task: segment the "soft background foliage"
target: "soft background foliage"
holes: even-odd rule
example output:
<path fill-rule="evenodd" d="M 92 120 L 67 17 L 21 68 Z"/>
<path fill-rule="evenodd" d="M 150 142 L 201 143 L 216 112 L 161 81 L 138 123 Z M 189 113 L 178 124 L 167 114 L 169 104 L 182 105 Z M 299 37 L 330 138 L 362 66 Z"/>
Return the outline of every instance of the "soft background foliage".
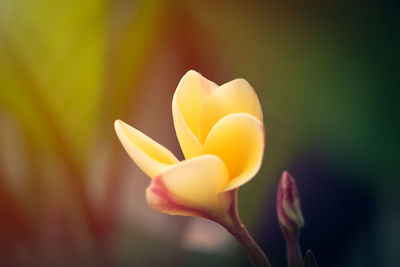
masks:
<path fill-rule="evenodd" d="M 267 135 L 267 146 L 261 171 L 251 182 L 242 187 L 239 196 L 240 211 L 243 220 L 275 266 L 283 266 L 285 252 L 274 209 L 275 191 L 280 173 L 287 168 L 298 182 L 305 222 L 301 238 L 302 249 L 312 248 L 322 266 L 400 266 L 398 250 L 400 246 L 399 183 L 397 169 L 399 142 L 397 97 L 398 83 L 398 9 L 393 5 L 381 3 L 287 4 L 243 2 L 234 4 L 197 1 L 100 1 L 0 0 L 0 266 L 70 266 L 76 264 L 102 263 L 106 266 L 130 265 L 135 266 L 246 266 L 249 262 L 243 250 L 219 227 L 204 220 L 164 215 L 151 210 L 145 203 L 144 191 L 150 181 L 130 160 L 119 144 L 113 129 L 113 120 L 120 118 L 181 155 L 173 127 L 171 111 L 172 95 L 179 80 L 187 70 L 194 69 L 219 84 L 241 77 L 247 79 L 255 88 L 262 104 Z"/>

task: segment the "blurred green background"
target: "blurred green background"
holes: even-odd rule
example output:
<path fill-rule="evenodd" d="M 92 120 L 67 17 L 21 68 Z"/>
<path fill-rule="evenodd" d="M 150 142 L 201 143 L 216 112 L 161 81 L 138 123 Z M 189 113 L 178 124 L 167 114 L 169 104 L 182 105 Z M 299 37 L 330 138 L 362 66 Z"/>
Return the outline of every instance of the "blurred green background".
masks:
<path fill-rule="evenodd" d="M 287 168 L 298 182 L 306 224 L 301 235 L 302 249 L 313 249 L 321 266 L 400 266 L 400 233 L 398 156 L 399 18 L 397 5 L 385 2 L 367 3 L 345 2 L 296 4 L 268 2 L 154 1 L 100 1 L 0 0 L 0 266 L 251 266 L 245 253 L 223 229 L 205 220 L 160 214 L 150 209 L 145 202 L 144 191 L 150 181 L 130 160 L 119 143 L 113 129 L 114 119 L 122 119 L 166 146 L 182 158 L 173 127 L 171 108 L 172 95 L 180 79 L 187 70 L 194 69 L 219 85 L 242 76 L 252 84 L 261 100 L 267 136 L 267 143 L 262 169 L 253 180 L 241 188 L 239 204 L 242 219 L 275 266 L 285 266 L 285 251 L 274 209 L 275 191 L 280 174 Z"/>

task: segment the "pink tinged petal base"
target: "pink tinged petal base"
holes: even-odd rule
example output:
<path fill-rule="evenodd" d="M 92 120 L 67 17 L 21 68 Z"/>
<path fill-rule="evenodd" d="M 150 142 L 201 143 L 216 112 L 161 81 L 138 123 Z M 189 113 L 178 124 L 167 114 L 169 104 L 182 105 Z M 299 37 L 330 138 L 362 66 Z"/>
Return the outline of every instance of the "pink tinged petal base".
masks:
<path fill-rule="evenodd" d="M 155 210 L 167 214 L 171 215 L 192 216 L 201 217 L 210 219 L 214 218 L 208 210 L 203 210 L 198 208 L 192 207 L 183 201 L 172 194 L 167 188 L 163 182 L 161 175 L 153 179 L 150 185 L 146 190 L 146 199 L 149 206 Z"/>
<path fill-rule="evenodd" d="M 268 259 L 261 249 L 247 231 L 239 216 L 237 205 L 238 189 L 220 193 L 218 197 L 219 208 L 215 210 L 211 210 L 193 207 L 172 193 L 170 191 L 164 183 L 161 176 L 157 176 L 146 190 L 146 198 L 149 205 L 154 209 L 161 212 L 172 215 L 195 216 L 205 218 L 217 222 L 222 226 L 236 238 L 247 252 L 254 266 L 264 266 L 269 267 L 271 266 Z"/>
<path fill-rule="evenodd" d="M 219 199 L 219 194 L 222 190 L 228 181 L 228 172 L 223 161 L 214 155 L 205 155 L 186 160 L 172 166 L 157 177 L 151 184 L 148 190 L 148 196 L 149 204 L 154 207 L 167 207 L 166 203 L 171 203 L 171 207 L 178 204 L 185 207 L 190 207 L 190 210 L 199 210 L 208 211 L 212 213 L 220 213 L 220 209 L 224 209 L 225 204 Z M 172 209 L 172 213 L 176 214 L 177 209 Z M 159 196 L 156 198 L 151 198 L 151 196 Z M 171 213 L 170 211 L 166 210 L 165 213 Z"/>
<path fill-rule="evenodd" d="M 218 205 L 213 209 L 201 208 L 192 206 L 169 191 L 163 181 L 161 175 L 152 180 L 151 184 L 146 190 L 146 199 L 149 206 L 155 210 L 167 214 L 171 215 L 192 216 L 205 218 L 216 222 L 222 225 L 226 225 L 227 220 L 231 225 L 230 219 L 232 208 L 235 204 L 235 194 L 234 190 L 218 194 Z"/>

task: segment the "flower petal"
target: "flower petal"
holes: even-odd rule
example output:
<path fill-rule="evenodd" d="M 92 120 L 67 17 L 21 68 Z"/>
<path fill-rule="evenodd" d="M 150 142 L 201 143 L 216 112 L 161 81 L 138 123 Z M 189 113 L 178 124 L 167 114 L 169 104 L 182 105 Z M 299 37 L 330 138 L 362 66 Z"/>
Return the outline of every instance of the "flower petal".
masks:
<path fill-rule="evenodd" d="M 262 121 L 263 119 L 262 111 L 260 103 L 256 93 L 249 83 L 243 79 L 236 79 L 221 86 L 212 92 L 203 105 L 200 115 L 200 120 L 201 142 L 204 142 L 209 132 L 215 123 L 223 117 L 232 113 L 249 113 Z"/>
<path fill-rule="evenodd" d="M 204 102 L 208 96 L 214 89 L 218 87 L 215 83 L 211 82 L 195 71 L 191 70 L 186 73 L 181 80 L 174 94 L 172 105 L 173 116 L 176 133 L 183 153 L 186 158 L 194 157 L 202 154 L 202 148 L 199 141 L 200 133 L 200 112 Z"/>
<path fill-rule="evenodd" d="M 216 155 L 223 160 L 228 169 L 230 180 L 223 190 L 224 191 L 230 190 L 236 188 L 250 180 L 258 171 L 261 165 L 265 142 L 265 137 L 264 128 L 262 122 L 255 117 L 246 113 L 236 113 L 225 116 L 217 122 L 211 130 L 204 144 L 204 153 Z"/>
<path fill-rule="evenodd" d="M 141 132 L 118 119 L 114 124 L 117 135 L 125 149 L 133 160 L 146 174 L 152 178 L 154 178 L 171 165 L 180 161 L 166 148 L 145 135 Z"/>
<path fill-rule="evenodd" d="M 177 164 L 167 170 L 155 178 L 147 189 L 146 194 L 147 201 L 150 206 L 155 209 L 168 214 L 183 215 L 193 215 L 206 217 L 203 212 L 212 213 L 220 209 L 218 205 L 218 195 L 224 187 L 228 181 L 228 173 L 224 164 L 221 159 L 213 155 L 204 155 L 199 157 L 188 159 Z"/>

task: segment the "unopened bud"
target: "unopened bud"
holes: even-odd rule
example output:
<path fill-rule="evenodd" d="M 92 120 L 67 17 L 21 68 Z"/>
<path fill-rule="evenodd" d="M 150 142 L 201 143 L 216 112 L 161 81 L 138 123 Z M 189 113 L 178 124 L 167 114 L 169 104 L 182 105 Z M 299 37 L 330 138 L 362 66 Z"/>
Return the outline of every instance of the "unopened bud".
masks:
<path fill-rule="evenodd" d="M 288 171 L 284 171 L 281 178 L 278 186 L 277 201 L 277 213 L 280 225 L 285 235 L 285 238 L 298 239 L 299 230 L 304 224 L 304 222 L 300 207 L 300 200 L 296 183 Z"/>
<path fill-rule="evenodd" d="M 315 256 L 313 252 L 310 249 L 306 251 L 304 261 L 304 266 L 307 267 L 317 267 L 317 264 Z"/>

